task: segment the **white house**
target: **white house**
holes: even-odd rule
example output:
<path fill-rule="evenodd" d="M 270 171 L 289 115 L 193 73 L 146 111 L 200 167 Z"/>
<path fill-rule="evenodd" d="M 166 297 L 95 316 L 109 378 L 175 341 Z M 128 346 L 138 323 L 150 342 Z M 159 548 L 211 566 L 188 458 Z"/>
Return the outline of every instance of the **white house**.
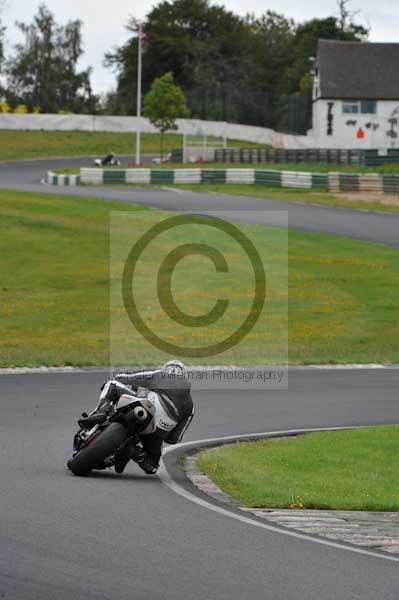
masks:
<path fill-rule="evenodd" d="M 320 40 L 314 67 L 313 110 L 313 128 L 307 134 L 312 137 L 318 147 L 381 149 L 395 147 L 399 147 L 399 44 L 391 43 L 368 43 Z"/>

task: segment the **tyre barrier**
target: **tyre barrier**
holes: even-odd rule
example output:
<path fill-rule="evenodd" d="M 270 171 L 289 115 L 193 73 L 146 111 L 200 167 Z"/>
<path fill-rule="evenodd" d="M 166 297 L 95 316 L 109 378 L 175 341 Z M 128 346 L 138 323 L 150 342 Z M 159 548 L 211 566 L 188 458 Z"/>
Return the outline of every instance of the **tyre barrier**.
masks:
<path fill-rule="evenodd" d="M 363 174 L 351 173 L 328 173 L 328 187 L 331 192 L 371 192 L 393 194 L 399 193 L 399 175 L 391 174 L 365 173 Z"/>
<path fill-rule="evenodd" d="M 79 175 L 56 174 L 50 171 L 46 173 L 44 181 L 48 184 L 52 185 L 65 186 L 76 186 L 80 185 L 81 176 Z"/>
<path fill-rule="evenodd" d="M 365 173 L 345 173 L 341 172 L 317 173 L 275 170 L 237 168 L 233 169 L 208 169 L 204 168 L 178 169 L 114 169 L 82 168 L 79 175 L 59 175 L 49 171 L 46 175 L 45 182 L 52 185 L 74 186 L 84 184 L 104 185 L 113 184 L 150 184 L 154 185 L 193 184 L 262 184 L 274 187 L 302 189 L 313 189 L 321 191 L 340 192 L 369 192 L 395 194 L 399 193 L 399 175 L 391 174 Z"/>
<path fill-rule="evenodd" d="M 153 184 L 157 185 L 178 184 L 223 184 L 227 183 L 246 184 L 264 184 L 276 187 L 310 189 L 315 188 L 327 190 L 328 186 L 328 175 L 321 173 L 298 172 L 292 171 L 245 169 L 208 169 L 204 168 L 180 169 L 112 169 L 82 168 L 79 175 L 58 175 L 52 172 L 46 173 L 45 182 L 52 185 L 69 185 L 92 184 L 102 185 L 113 184 Z"/>

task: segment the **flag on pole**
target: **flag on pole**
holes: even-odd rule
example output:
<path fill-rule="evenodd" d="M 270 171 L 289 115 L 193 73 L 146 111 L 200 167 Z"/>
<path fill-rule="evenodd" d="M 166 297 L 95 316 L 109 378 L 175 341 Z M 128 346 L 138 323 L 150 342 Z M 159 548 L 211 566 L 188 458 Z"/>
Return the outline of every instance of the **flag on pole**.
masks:
<path fill-rule="evenodd" d="M 140 26 L 139 29 L 139 36 L 141 44 L 142 52 L 145 52 L 147 48 L 148 44 L 148 37 L 142 26 Z"/>

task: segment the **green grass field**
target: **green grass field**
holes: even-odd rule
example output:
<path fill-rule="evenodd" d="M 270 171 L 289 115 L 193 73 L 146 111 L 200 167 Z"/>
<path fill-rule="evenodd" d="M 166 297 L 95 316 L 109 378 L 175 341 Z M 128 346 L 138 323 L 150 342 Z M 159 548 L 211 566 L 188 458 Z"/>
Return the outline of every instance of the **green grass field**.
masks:
<path fill-rule="evenodd" d="M 382 194 L 368 194 L 366 198 L 361 192 L 352 194 L 350 199 L 343 194 L 335 194 L 325 191 L 280 188 L 259 184 L 213 184 L 179 185 L 174 184 L 174 187 L 194 192 L 215 193 L 254 197 L 271 200 L 297 202 L 309 204 L 318 204 L 322 205 L 373 211 L 395 212 L 399 212 L 399 197 L 397 205 Z"/>
<path fill-rule="evenodd" d="M 0 130 L 0 160 L 33 159 L 50 157 L 77 156 L 102 156 L 112 151 L 116 154 L 131 154 L 133 159 L 135 153 L 136 133 L 110 132 L 52 131 L 10 130 Z M 216 167 L 270 169 L 318 172 L 338 171 L 347 172 L 366 172 L 399 173 L 399 163 L 389 163 L 376 167 L 362 167 L 354 165 L 347 165 L 305 162 L 301 163 L 207 163 L 188 165 L 175 165 L 174 169 L 182 166 L 218 168 Z M 156 134 L 141 134 L 141 149 L 143 154 L 160 154 L 160 136 Z M 181 148 L 183 143 L 183 136 L 176 134 L 164 134 L 164 153 L 170 152 L 174 148 Z M 239 140 L 228 140 L 228 147 L 243 148 L 264 147 L 265 145 Z M 161 167 L 170 168 L 170 163 Z"/>
<path fill-rule="evenodd" d="M 0 160 L 8 160 L 52 157 L 96 155 L 100 157 L 112 151 L 116 154 L 128 154 L 135 155 L 136 133 L 128 133 L 65 131 L 37 131 L 15 130 L 0 130 Z M 141 147 L 142 153 L 153 154 L 160 154 L 160 136 L 156 134 L 141 134 Z M 182 146 L 182 135 L 172 134 L 164 134 L 164 149 L 165 153 Z M 229 140 L 229 146 L 242 147 L 242 142 L 235 140 Z M 245 143 L 249 147 L 258 147 L 255 143 Z"/>
<path fill-rule="evenodd" d="M 127 248 L 149 227 L 172 214 L 142 207 L 83 198 L 4 191 L 0 192 L 2 232 L 0 240 L 0 261 L 2 273 L 0 315 L 2 326 L 0 365 L 104 365 L 109 363 L 109 345 L 111 340 L 112 362 L 122 364 L 156 364 L 166 356 L 154 348 L 132 329 L 118 298 L 112 297 L 111 326 L 112 336 L 110 341 L 109 272 L 109 212 L 113 211 L 115 253 L 111 265 L 112 282 L 117 286 Z M 243 343 L 225 354 L 207 359 L 186 359 L 190 363 L 261 364 L 284 361 L 286 354 L 286 324 L 288 302 L 289 363 L 399 362 L 397 299 L 399 292 L 399 252 L 395 249 L 340 238 L 290 230 L 288 236 L 288 291 L 286 283 L 287 231 L 282 229 L 243 224 L 242 229 L 254 242 L 265 261 L 268 284 L 266 329 L 262 319 Z M 186 312 L 197 314 L 208 312 L 218 298 L 231 298 L 233 310 L 224 321 L 204 332 L 192 330 L 191 339 L 203 342 L 224 334 L 243 320 L 242 316 L 252 299 L 251 280 L 247 280 L 248 266 L 230 243 L 221 241 L 217 231 L 211 231 L 201 237 L 202 242 L 212 245 L 222 244 L 221 248 L 236 266 L 229 279 L 215 278 L 214 268 L 207 259 L 184 259 L 174 275 L 173 286 L 177 304 Z M 138 282 L 140 309 L 157 332 L 183 345 L 188 330 L 176 328 L 163 318 L 163 311 L 154 301 L 156 289 L 146 276 L 146 269 L 179 243 L 192 242 L 199 231 L 180 230 L 161 240 L 144 259 Z"/>
<path fill-rule="evenodd" d="M 222 448 L 201 452 L 197 463 L 200 469 L 211 477 L 221 489 L 248 507 L 386 511 L 399 511 L 399 426 L 383 426 L 356 430 L 316 433 L 290 438 L 240 443 Z"/>

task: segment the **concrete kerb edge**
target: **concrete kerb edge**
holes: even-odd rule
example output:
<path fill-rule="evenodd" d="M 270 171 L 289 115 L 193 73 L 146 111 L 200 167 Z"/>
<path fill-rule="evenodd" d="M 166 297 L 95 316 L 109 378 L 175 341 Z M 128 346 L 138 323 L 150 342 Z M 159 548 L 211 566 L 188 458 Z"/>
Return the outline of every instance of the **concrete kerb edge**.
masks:
<path fill-rule="evenodd" d="M 399 364 L 381 364 L 372 363 L 366 364 L 308 365 L 215 365 L 193 366 L 188 367 L 189 371 L 196 372 L 212 372 L 216 370 L 226 369 L 233 371 L 240 371 L 248 369 L 256 370 L 280 369 L 287 369 L 288 371 L 317 370 L 335 371 L 344 370 L 395 370 L 399 369 Z M 139 365 L 115 367 L 116 366 L 97 365 L 99 366 L 50 366 L 28 367 L 0 367 L 0 375 L 38 374 L 53 373 L 69 373 L 100 372 L 126 371 L 137 370 L 147 370 L 157 367 L 153 365 Z"/>
<path fill-rule="evenodd" d="M 344 427 L 330 427 L 257 433 L 223 437 L 184 443 L 176 447 L 168 447 L 165 451 L 166 456 L 175 453 L 184 460 L 182 473 L 187 483 L 195 488 L 195 492 L 184 489 L 169 472 L 163 460 L 159 474 L 160 480 L 177 493 L 198 504 L 215 511 L 259 527 L 313 542 L 358 553 L 399 562 L 399 531 L 396 538 L 386 538 L 378 549 L 372 542 L 369 546 L 364 540 L 360 531 L 351 539 L 352 535 L 347 534 L 351 524 L 341 535 L 339 528 L 330 535 L 326 535 L 331 519 L 335 522 L 342 521 L 341 513 L 344 513 L 347 520 L 352 516 L 377 515 L 377 525 L 382 518 L 388 518 L 393 515 L 396 521 L 399 513 L 368 513 L 364 511 L 303 510 L 295 511 L 288 509 L 252 509 L 241 506 L 239 502 L 225 493 L 206 475 L 197 468 L 196 461 L 200 452 L 205 449 L 216 449 L 242 441 L 256 441 L 264 439 L 277 439 L 285 437 L 294 437 L 311 433 L 362 429 L 366 426 L 348 426 Z M 286 522 L 281 517 L 281 513 L 296 515 L 299 511 L 303 517 L 309 516 L 309 521 L 317 522 L 318 526 L 316 531 L 304 523 L 294 527 L 294 523 Z M 375 522 L 362 520 L 365 525 L 373 528 Z M 209 501 L 203 500 L 204 495 Z M 258 516 L 262 512 L 262 517 Z"/>

